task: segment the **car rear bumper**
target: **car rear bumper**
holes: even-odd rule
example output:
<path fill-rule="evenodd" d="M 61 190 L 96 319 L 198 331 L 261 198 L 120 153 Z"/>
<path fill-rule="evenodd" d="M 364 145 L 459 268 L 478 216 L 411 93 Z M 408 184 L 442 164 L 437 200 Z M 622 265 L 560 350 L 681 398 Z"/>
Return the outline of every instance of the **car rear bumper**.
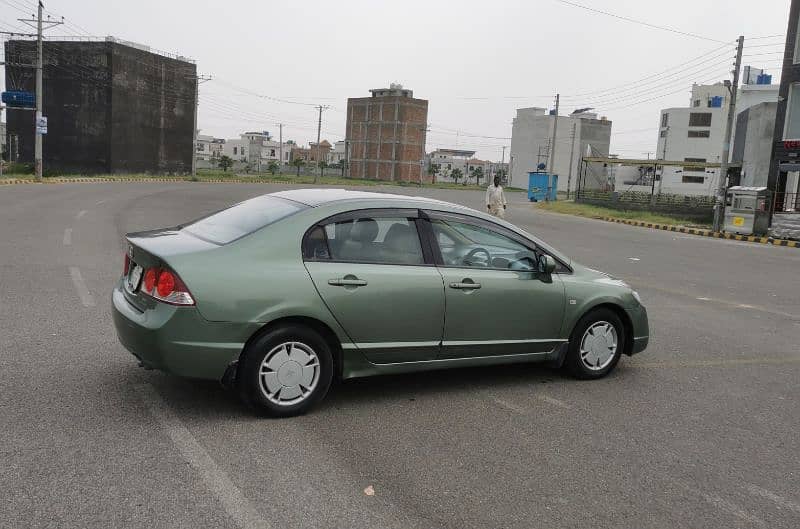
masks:
<path fill-rule="evenodd" d="M 628 354 L 635 354 L 644 351 L 648 345 L 649 341 L 649 324 L 647 312 L 645 306 L 639 305 L 638 307 L 626 310 L 632 325 L 633 336 L 632 345 Z"/>
<path fill-rule="evenodd" d="M 195 307 L 180 307 L 158 302 L 154 308 L 142 312 L 126 300 L 121 281 L 114 289 L 112 295 L 112 314 L 119 341 L 146 367 L 157 369 L 180 376 L 205 379 L 221 380 L 228 365 L 238 358 L 246 340 L 255 330 L 248 325 L 212 322 L 203 319 Z"/>

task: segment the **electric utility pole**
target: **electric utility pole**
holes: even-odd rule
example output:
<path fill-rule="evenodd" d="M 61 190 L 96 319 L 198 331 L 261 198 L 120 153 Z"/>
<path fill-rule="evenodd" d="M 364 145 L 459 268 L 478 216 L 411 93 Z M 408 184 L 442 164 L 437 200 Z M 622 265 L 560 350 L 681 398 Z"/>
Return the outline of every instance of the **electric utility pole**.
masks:
<path fill-rule="evenodd" d="M 197 164 L 198 130 L 197 126 L 198 124 L 199 90 L 199 86 L 201 82 L 205 82 L 212 79 L 211 77 L 199 75 L 194 77 L 195 83 L 195 100 L 193 120 L 193 149 L 191 163 L 191 176 L 196 177 Z"/>
<path fill-rule="evenodd" d="M 279 122 L 279 156 L 280 160 L 279 165 L 279 174 L 282 174 L 282 170 L 284 157 L 283 156 L 283 145 L 282 134 L 283 124 Z"/>
<path fill-rule="evenodd" d="M 726 127 L 721 158 L 719 178 L 714 209 L 713 232 L 721 232 L 724 208 L 724 202 L 726 190 L 728 167 L 729 169 L 730 145 L 733 126 L 736 114 L 736 104 L 744 41 L 744 36 L 739 36 L 736 59 L 734 65 L 732 84 L 728 86 L 730 97 Z"/>
<path fill-rule="evenodd" d="M 505 164 L 504 159 L 505 161 L 505 154 L 506 146 L 502 146 L 502 152 L 500 170 L 502 176 L 503 172 L 503 168 Z M 504 184 L 508 186 L 508 183 Z M 508 178 L 507 176 L 507 182 L 509 177 Z"/>
<path fill-rule="evenodd" d="M 572 171 L 574 154 L 574 148 L 576 132 L 576 127 L 577 123 L 575 122 L 572 127 L 571 140 L 571 145 L 569 165 L 567 185 L 567 194 L 566 198 L 569 199 L 571 182 Z"/>
<path fill-rule="evenodd" d="M 322 167 L 320 158 L 321 150 L 320 144 L 321 136 L 321 119 L 323 110 L 330 108 L 327 106 L 320 105 L 317 107 L 319 111 L 318 125 L 317 144 L 316 143 L 317 151 L 317 162 L 322 172 Z M 315 176 L 314 183 L 316 184 L 318 180 L 315 171 Z"/>
<path fill-rule="evenodd" d="M 42 149 L 42 135 L 46 133 L 46 119 L 42 117 L 43 106 L 42 89 L 43 54 L 42 35 L 44 29 L 49 29 L 58 25 L 63 24 L 63 17 L 61 21 L 42 20 L 44 6 L 41 0 L 38 3 L 37 19 L 17 19 L 20 21 L 32 27 L 36 27 L 37 45 L 36 80 L 36 99 L 35 122 L 35 154 L 34 158 L 35 172 L 35 178 L 37 182 L 41 182 L 43 170 L 42 163 L 43 156 Z"/>
<path fill-rule="evenodd" d="M 661 194 L 663 179 L 664 179 L 666 166 L 662 162 L 661 169 L 661 174 L 658 180 L 658 193 L 656 194 L 655 186 L 656 172 L 656 167 L 654 164 L 654 171 L 653 180 L 651 188 L 651 193 L 650 204 L 651 208 L 655 206 L 657 198 L 657 195 Z M 668 135 L 670 128 L 668 125 L 664 130 L 664 141 L 661 160 L 666 160 Z"/>
<path fill-rule="evenodd" d="M 560 94 L 557 93 L 555 103 L 555 110 L 553 130 L 553 135 L 551 143 L 551 151 L 549 161 L 549 167 L 548 184 L 546 200 L 549 200 L 552 187 L 553 177 L 555 173 L 555 160 L 557 137 L 558 118 L 559 110 Z"/>

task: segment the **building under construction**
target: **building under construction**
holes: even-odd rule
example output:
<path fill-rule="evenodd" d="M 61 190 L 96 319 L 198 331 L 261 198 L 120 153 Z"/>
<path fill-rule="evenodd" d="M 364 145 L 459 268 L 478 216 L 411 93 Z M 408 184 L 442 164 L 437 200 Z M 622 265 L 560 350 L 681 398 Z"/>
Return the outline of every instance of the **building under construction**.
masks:
<path fill-rule="evenodd" d="M 44 41 L 43 46 L 43 114 L 47 119 L 47 134 L 43 136 L 43 160 L 45 173 L 183 173 L 191 170 L 196 99 L 196 65 L 186 59 L 152 52 L 146 47 L 112 38 L 99 41 Z M 6 90 L 35 91 L 36 42 L 31 40 L 11 40 L 5 44 Z M 8 107 L 7 120 L 8 150 L 9 160 L 32 163 L 34 159 L 35 121 L 34 111 Z"/>
<path fill-rule="evenodd" d="M 433 178 L 423 172 L 425 152 L 425 133 L 427 126 L 428 100 L 414 99 L 412 90 L 404 89 L 401 85 L 393 84 L 387 89 L 372 89 L 370 97 L 348 99 L 346 138 L 349 173 L 351 177 L 383 180 L 387 181 L 430 182 Z"/>

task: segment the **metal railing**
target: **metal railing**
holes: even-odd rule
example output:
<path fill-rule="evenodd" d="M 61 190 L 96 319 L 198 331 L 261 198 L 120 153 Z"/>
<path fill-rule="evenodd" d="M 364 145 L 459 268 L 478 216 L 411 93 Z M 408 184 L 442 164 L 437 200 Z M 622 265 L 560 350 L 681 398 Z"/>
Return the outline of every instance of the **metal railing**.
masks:
<path fill-rule="evenodd" d="M 800 193 L 796 192 L 777 192 L 774 194 L 773 207 L 773 212 L 800 212 Z"/>

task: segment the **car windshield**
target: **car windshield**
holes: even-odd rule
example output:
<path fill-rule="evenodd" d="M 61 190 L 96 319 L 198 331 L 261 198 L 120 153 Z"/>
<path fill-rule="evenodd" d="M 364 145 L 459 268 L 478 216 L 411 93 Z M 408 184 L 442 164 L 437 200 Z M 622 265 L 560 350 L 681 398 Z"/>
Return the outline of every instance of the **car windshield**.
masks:
<path fill-rule="evenodd" d="M 302 204 L 273 196 L 266 195 L 244 201 L 229 208 L 218 212 L 193 222 L 183 227 L 183 230 L 199 238 L 218 244 L 223 245 L 250 234 L 266 226 L 308 207 Z"/>

